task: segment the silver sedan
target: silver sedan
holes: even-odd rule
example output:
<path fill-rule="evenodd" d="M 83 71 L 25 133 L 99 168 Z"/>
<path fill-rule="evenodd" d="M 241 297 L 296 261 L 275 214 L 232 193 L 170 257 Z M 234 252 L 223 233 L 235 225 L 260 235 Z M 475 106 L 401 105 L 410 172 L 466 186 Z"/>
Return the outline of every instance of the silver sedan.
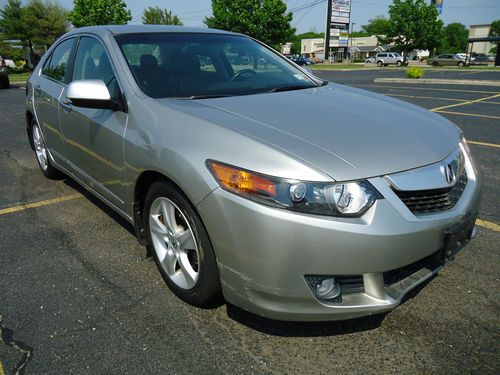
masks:
<path fill-rule="evenodd" d="M 212 306 L 224 300 L 265 317 L 288 320 L 325 320 L 346 319 L 388 311 L 400 303 L 405 294 L 437 273 L 474 236 L 480 196 L 479 176 L 462 133 L 454 124 L 435 114 L 400 101 L 369 92 L 322 81 L 258 41 L 239 34 L 207 29 L 154 26 L 100 26 L 73 30 L 52 45 L 27 83 L 26 114 L 28 135 L 42 172 L 49 178 L 70 176 L 135 226 L 137 239 L 148 248 L 169 288 L 180 298 L 195 306 Z"/>

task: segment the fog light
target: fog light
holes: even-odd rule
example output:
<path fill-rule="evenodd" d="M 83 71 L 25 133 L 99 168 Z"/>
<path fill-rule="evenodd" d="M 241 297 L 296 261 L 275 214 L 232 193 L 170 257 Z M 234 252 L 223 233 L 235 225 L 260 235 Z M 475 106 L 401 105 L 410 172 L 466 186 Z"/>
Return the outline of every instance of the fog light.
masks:
<path fill-rule="evenodd" d="M 317 298 L 323 301 L 328 302 L 342 302 L 341 291 L 340 286 L 333 276 L 323 276 L 309 275 L 305 277 L 311 289 Z"/>

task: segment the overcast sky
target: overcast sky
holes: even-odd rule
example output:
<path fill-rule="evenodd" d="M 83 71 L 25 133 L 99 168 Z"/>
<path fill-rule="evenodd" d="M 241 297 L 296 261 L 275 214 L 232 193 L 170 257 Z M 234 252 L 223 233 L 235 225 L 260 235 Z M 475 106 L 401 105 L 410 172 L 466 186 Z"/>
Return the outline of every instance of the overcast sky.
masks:
<path fill-rule="evenodd" d="M 500 19 L 500 0 L 443 0 L 443 11 L 442 18 L 445 24 L 456 22 L 460 22 L 466 25 L 490 23 L 496 19 Z M 144 8 L 150 6 L 158 6 L 171 10 L 178 15 L 185 25 L 192 26 L 203 26 L 203 20 L 206 16 L 211 14 L 211 0 L 125 0 L 132 13 L 133 19 L 131 23 L 141 23 L 141 16 Z M 285 0 L 289 9 L 299 8 L 312 4 L 317 4 L 294 13 L 293 26 L 297 28 L 299 33 L 312 30 L 321 31 L 325 28 L 326 10 L 326 0 Z M 361 25 L 366 24 L 368 20 L 378 15 L 387 15 L 388 6 L 393 0 L 352 0 L 352 12 L 351 21 L 356 23 L 354 29 L 358 30 Z M 60 4 L 69 9 L 72 7 L 73 0 L 59 0 Z M 0 0 L 0 6 L 4 6 L 8 0 Z"/>

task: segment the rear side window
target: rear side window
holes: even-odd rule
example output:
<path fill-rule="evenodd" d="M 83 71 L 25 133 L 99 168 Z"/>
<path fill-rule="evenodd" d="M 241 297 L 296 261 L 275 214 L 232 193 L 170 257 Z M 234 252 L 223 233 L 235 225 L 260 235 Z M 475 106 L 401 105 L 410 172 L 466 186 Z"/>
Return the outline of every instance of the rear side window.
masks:
<path fill-rule="evenodd" d="M 48 77 L 53 79 L 62 83 L 68 83 L 69 81 L 68 66 L 69 60 L 74 43 L 74 38 L 63 41 L 57 46 L 53 52 L 47 65 L 47 62 L 43 69 L 42 73 Z"/>
<path fill-rule="evenodd" d="M 379 54 L 378 57 L 386 57 L 386 54 Z"/>

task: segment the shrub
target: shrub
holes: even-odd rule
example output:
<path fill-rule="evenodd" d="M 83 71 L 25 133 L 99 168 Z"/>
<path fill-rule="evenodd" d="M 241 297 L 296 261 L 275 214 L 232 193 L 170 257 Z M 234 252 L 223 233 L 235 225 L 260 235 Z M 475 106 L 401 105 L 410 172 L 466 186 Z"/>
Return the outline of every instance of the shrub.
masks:
<path fill-rule="evenodd" d="M 421 78 L 424 74 L 424 70 L 418 67 L 412 67 L 408 69 L 406 73 L 407 73 L 407 77 L 411 79 L 417 79 Z"/>

